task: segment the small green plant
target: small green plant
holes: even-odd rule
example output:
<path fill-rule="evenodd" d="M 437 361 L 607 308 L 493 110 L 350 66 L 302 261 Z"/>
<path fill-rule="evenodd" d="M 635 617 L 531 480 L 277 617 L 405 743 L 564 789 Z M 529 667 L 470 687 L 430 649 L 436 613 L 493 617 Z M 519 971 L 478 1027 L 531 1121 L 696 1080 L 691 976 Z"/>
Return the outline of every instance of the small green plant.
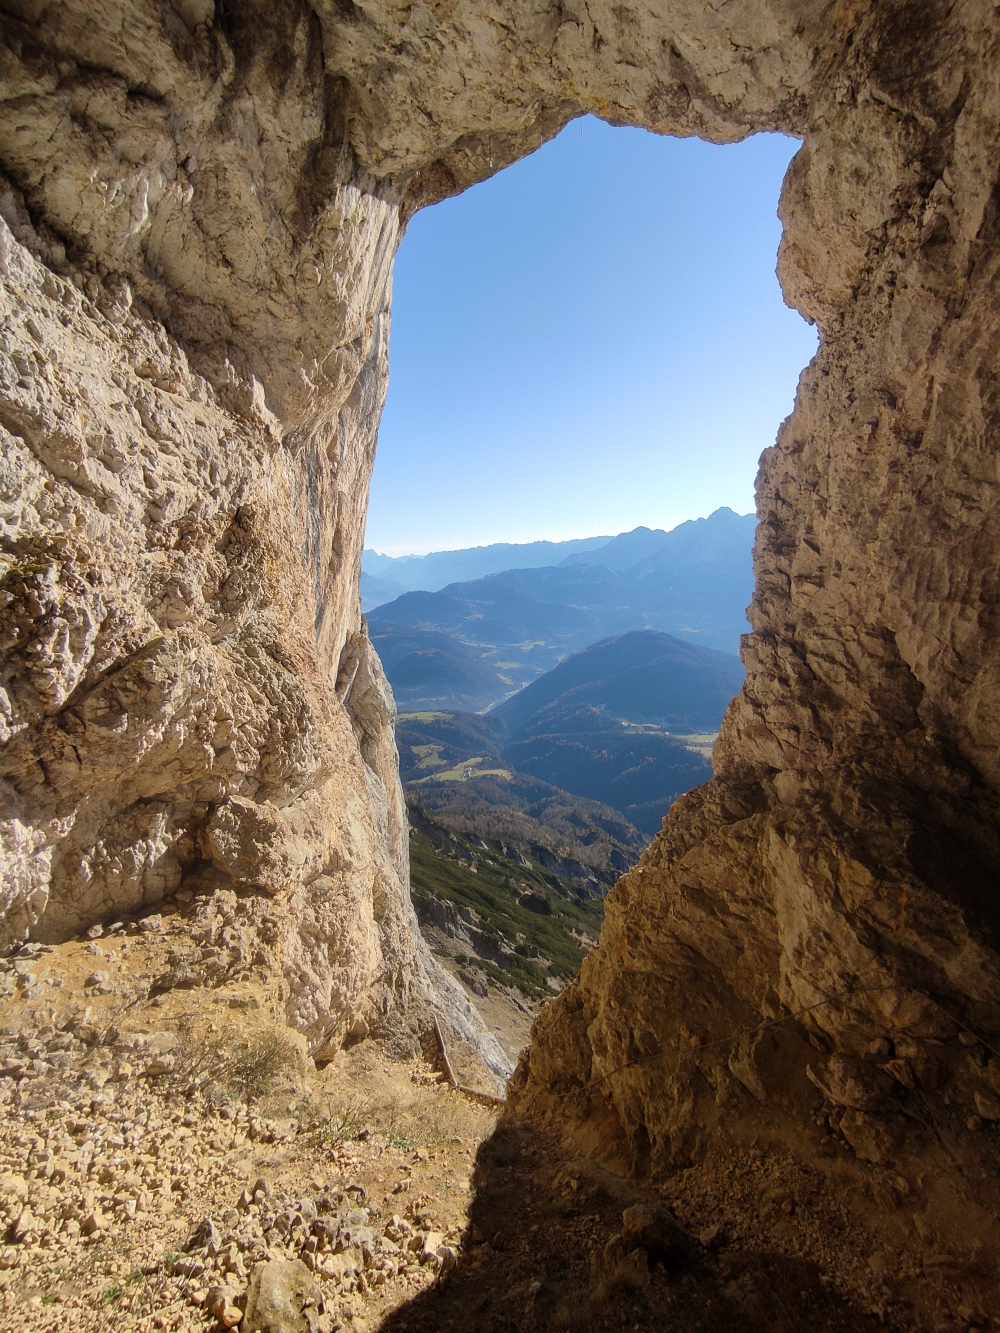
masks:
<path fill-rule="evenodd" d="M 335 1146 L 354 1138 L 367 1123 L 368 1107 L 367 1103 L 350 1103 L 345 1107 L 331 1113 L 327 1122 L 316 1129 L 313 1136 L 318 1147 Z"/>
<path fill-rule="evenodd" d="M 103 1292 L 103 1301 L 105 1305 L 117 1304 L 122 1298 L 124 1294 L 124 1290 L 120 1283 L 116 1280 Z"/>
<path fill-rule="evenodd" d="M 54 1293 L 49 1293 L 41 1297 L 41 1305 L 51 1305 L 56 1303 L 59 1297 Z"/>
<path fill-rule="evenodd" d="M 281 1031 L 271 1030 L 251 1039 L 239 1042 L 223 1059 L 223 1080 L 237 1090 L 248 1104 L 263 1097 L 269 1090 L 280 1073 L 292 1064 L 295 1050 Z"/>

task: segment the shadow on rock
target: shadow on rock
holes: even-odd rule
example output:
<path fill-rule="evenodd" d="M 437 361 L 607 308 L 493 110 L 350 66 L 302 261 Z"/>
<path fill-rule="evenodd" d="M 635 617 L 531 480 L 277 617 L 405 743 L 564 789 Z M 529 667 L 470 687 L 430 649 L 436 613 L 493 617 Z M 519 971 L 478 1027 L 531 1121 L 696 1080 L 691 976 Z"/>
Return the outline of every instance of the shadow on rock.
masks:
<path fill-rule="evenodd" d="M 481 1147 L 473 1180 L 475 1194 L 462 1255 L 432 1286 L 388 1317 L 380 1326 L 381 1333 L 444 1333 L 451 1329 L 484 1333 L 525 1333 L 529 1330 L 700 1329 L 707 1333 L 820 1333 L 872 1333 L 884 1323 L 848 1303 L 828 1288 L 816 1263 L 762 1249 L 758 1252 L 727 1246 L 717 1227 L 695 1239 L 641 1187 L 585 1160 L 564 1161 L 543 1133 L 531 1125 L 509 1119 Z"/>

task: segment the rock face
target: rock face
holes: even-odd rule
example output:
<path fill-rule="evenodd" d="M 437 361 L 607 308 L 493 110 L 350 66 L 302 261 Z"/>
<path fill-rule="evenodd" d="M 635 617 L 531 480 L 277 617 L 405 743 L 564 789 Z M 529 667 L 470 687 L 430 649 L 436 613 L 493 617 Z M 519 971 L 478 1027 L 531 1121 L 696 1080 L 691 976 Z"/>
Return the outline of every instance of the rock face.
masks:
<path fill-rule="evenodd" d="M 290 1012 L 317 1048 L 405 1000 L 422 972 L 405 892 L 405 847 L 386 689 L 365 636 L 356 598 L 366 491 L 385 381 L 389 269 L 400 226 L 414 209 L 462 189 L 530 150 L 578 113 L 724 142 L 769 127 L 803 138 L 783 191 L 780 273 L 787 299 L 820 326 L 821 349 L 803 379 L 795 412 L 762 462 L 748 678 L 716 749 L 716 779 L 677 804 L 645 859 L 612 894 L 604 937 L 578 982 L 545 1012 L 516 1084 L 517 1103 L 635 1170 L 669 1169 L 719 1128 L 731 1098 L 772 1121 L 800 1122 L 818 1098 L 871 1157 L 925 1132 L 928 1156 L 992 1095 L 986 1048 L 1000 1028 L 1000 969 L 995 948 L 1000 716 L 997 427 L 997 18 L 985 1 L 903 3 L 589 4 L 273 0 L 215 7 L 210 0 L 21 3 L 5 27 L 0 163 L 5 171 L 3 422 L 5 932 L 54 938 L 103 913 L 154 900 L 182 881 L 273 894 L 282 906 Z M 877 1063 L 940 1064 L 943 1093 L 887 1074 L 899 1091 L 864 1108 L 835 1100 Z M 900 1097 L 928 1100 L 920 1130 Z M 792 1013 L 800 1023 L 756 1032 L 761 1021 Z M 827 1068 L 833 1055 L 858 1065 L 850 1078 Z"/>
<path fill-rule="evenodd" d="M 397 775 L 392 699 L 360 617 L 357 589 L 368 482 L 386 377 L 389 271 L 399 226 L 397 205 L 363 181 L 339 142 L 316 19 L 304 5 L 246 15 L 247 29 L 213 24 L 212 4 L 182 3 L 174 10 L 156 5 L 24 7 L 4 24 L 0 160 L 5 171 L 0 226 L 3 320 L 0 384 L 2 571 L 0 697 L 1 939 L 60 939 L 94 920 L 136 910 L 180 888 L 274 896 L 290 1017 L 318 1055 L 423 999 L 442 1001 L 466 1037 L 472 1013 L 422 949 L 407 891 L 407 828 Z M 506 1062 L 486 1039 L 498 1072 Z"/>

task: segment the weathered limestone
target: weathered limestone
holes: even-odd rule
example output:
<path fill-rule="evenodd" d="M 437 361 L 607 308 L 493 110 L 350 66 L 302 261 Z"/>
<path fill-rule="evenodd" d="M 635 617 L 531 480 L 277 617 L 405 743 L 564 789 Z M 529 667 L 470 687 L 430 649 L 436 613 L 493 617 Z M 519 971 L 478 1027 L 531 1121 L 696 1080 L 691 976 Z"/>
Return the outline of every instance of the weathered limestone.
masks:
<path fill-rule="evenodd" d="M 4 608 L 6 932 L 56 936 L 105 911 L 155 899 L 181 880 L 274 893 L 284 911 L 290 1014 L 319 1046 L 427 987 L 405 894 L 405 853 L 386 690 L 363 634 L 356 591 L 366 491 L 385 380 L 389 270 L 401 223 L 414 209 L 465 187 L 536 146 L 577 113 L 722 141 L 771 127 L 803 138 L 784 189 L 781 276 L 787 298 L 820 326 L 821 346 L 776 446 L 764 456 L 747 686 L 727 718 L 713 782 L 678 803 L 644 861 L 615 890 L 601 944 L 575 986 L 546 1011 L 515 1085 L 517 1104 L 635 1170 L 668 1170 L 716 1135 L 762 1124 L 791 1136 L 822 1096 L 863 1159 L 910 1153 L 958 1180 L 948 1161 L 978 1162 L 961 1208 L 986 1233 L 980 1130 L 999 1076 L 975 1033 L 1000 1050 L 1000 971 L 995 945 L 1000 716 L 997 548 L 997 18 L 985 0 L 929 3 L 681 0 L 668 6 L 401 0 L 253 1 L 216 10 L 210 0 L 20 3 L 18 20 L 6 20 L 0 160 L 11 186 L 4 198 Z M 844 1099 L 882 1062 L 898 1091 L 862 1106 Z M 763 1019 L 803 1011 L 799 1023 L 752 1034 Z"/>

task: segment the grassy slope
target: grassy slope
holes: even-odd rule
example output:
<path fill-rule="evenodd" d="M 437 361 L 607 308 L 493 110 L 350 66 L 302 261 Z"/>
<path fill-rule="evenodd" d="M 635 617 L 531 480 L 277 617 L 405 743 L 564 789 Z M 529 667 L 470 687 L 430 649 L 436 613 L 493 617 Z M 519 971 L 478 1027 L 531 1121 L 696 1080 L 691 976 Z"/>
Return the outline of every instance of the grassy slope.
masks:
<path fill-rule="evenodd" d="M 571 931 L 597 939 L 604 909 L 599 897 L 578 898 L 572 883 L 547 874 L 534 860 L 529 870 L 504 856 L 497 841 L 487 839 L 488 851 L 475 848 L 460 832 L 453 835 L 461 856 L 478 865 L 475 873 L 456 856 L 439 849 L 422 831 L 411 830 L 410 849 L 412 895 L 418 914 L 431 895 L 456 906 L 473 908 L 481 918 L 479 929 L 489 941 L 493 958 L 480 958 L 479 966 L 494 980 L 518 988 L 534 999 L 552 995 L 549 976 L 567 982 L 576 976 L 585 953 Z M 514 886 L 548 902 L 552 915 L 540 915 L 520 905 Z"/>
<path fill-rule="evenodd" d="M 541 844 L 560 857 L 572 857 L 591 867 L 608 888 L 626 864 L 633 864 L 648 841 L 619 812 L 601 804 L 573 795 L 531 777 L 516 773 L 505 779 L 483 774 L 462 782 L 429 782 L 406 787 L 407 794 L 449 829 L 513 843 L 527 856 L 532 842 Z M 615 858 L 615 850 L 625 859 Z"/>

